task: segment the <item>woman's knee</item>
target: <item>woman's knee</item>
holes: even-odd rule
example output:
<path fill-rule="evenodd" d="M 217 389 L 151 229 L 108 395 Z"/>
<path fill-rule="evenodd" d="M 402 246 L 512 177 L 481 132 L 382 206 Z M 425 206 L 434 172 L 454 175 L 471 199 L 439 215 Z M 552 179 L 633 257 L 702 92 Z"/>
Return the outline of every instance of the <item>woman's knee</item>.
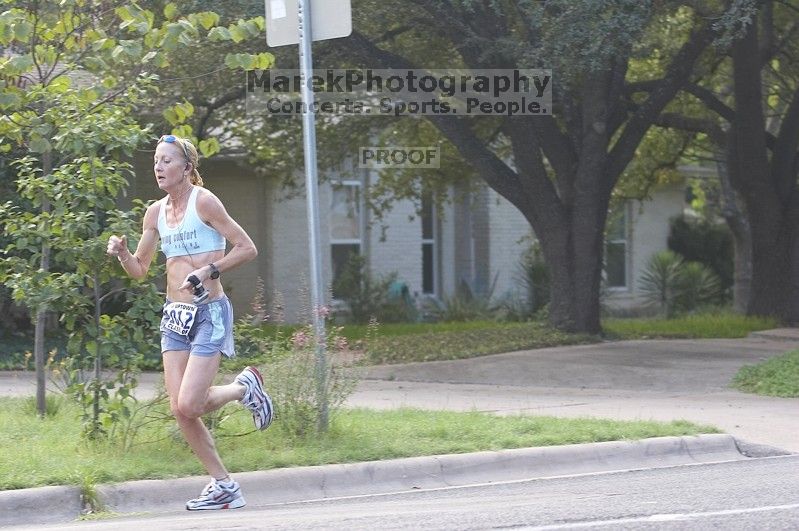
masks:
<path fill-rule="evenodd" d="M 172 411 L 173 415 L 179 420 L 182 418 L 192 420 L 200 417 L 204 414 L 203 405 L 200 400 L 187 398 L 184 399 L 182 396 L 178 398 L 176 406 Z"/>

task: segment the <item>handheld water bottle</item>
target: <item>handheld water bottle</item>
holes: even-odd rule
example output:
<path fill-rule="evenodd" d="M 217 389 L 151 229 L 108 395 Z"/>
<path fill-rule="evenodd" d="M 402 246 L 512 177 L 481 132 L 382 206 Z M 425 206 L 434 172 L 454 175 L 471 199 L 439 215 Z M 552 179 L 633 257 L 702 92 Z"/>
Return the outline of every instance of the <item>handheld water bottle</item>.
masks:
<path fill-rule="evenodd" d="M 191 275 L 187 279 L 194 287 L 194 294 L 193 301 L 196 306 L 203 303 L 209 298 L 209 293 L 204 287 L 197 276 Z"/>

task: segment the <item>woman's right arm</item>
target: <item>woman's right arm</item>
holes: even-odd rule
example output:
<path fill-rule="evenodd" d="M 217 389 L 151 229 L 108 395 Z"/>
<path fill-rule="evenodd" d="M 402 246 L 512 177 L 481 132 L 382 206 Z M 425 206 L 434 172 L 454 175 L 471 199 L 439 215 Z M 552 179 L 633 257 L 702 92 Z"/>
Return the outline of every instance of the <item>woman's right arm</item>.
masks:
<path fill-rule="evenodd" d="M 131 254 L 127 247 L 126 237 L 110 236 L 108 244 L 108 254 L 116 255 L 122 267 L 128 275 L 135 279 L 141 279 L 145 278 L 156 251 L 156 247 L 159 236 L 157 224 L 160 202 L 156 202 L 149 206 L 144 215 L 142 233 L 135 252 Z"/>

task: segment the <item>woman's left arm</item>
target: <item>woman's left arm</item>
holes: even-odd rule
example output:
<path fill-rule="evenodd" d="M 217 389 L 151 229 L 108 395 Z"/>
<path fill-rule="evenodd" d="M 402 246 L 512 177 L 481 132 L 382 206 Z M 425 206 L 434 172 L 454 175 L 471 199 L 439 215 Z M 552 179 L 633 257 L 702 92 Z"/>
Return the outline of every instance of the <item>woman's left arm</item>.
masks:
<path fill-rule="evenodd" d="M 229 252 L 222 258 L 213 263 L 220 272 L 228 271 L 254 259 L 258 253 L 257 249 L 252 240 L 246 232 L 227 212 L 221 201 L 212 192 L 198 193 L 196 207 L 200 219 L 218 231 L 232 246 Z M 205 265 L 190 273 L 197 276 L 202 281 L 207 280 L 212 272 L 209 266 Z M 187 282 L 179 289 L 187 289 L 192 286 Z"/>

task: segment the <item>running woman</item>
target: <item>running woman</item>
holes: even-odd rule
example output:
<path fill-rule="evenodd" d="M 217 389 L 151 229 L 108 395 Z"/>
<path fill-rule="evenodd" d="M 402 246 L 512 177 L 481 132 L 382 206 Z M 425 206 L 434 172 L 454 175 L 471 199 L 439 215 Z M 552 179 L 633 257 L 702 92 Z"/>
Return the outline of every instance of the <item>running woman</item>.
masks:
<path fill-rule="evenodd" d="M 154 171 L 157 185 L 166 195 L 149 206 L 144 215 L 142 233 L 134 253 L 129 252 L 126 236 L 110 236 L 106 253 L 116 257 L 127 274 L 136 279 L 144 279 L 156 252 L 158 240 L 166 257 L 166 301 L 160 325 L 165 384 L 172 412 L 186 441 L 212 478 L 198 497 L 187 502 L 187 510 L 238 509 L 246 504 L 238 483 L 231 478 L 218 453 L 213 438 L 200 417 L 236 399 L 251 411 L 256 428 L 266 429 L 274 419 L 270 396 L 264 391 L 262 377 L 255 367 L 247 367 L 228 385 L 212 386 L 219 368 L 221 356 L 234 357 L 232 306 L 222 287 L 220 275 L 254 259 L 258 252 L 251 238 L 228 213 L 220 200 L 204 187 L 198 168 L 198 151 L 189 140 L 172 135 L 164 135 L 158 141 L 155 152 Z M 200 283 L 207 293 L 207 298 L 194 297 Z M 226 254 L 226 240 L 231 246 Z"/>

